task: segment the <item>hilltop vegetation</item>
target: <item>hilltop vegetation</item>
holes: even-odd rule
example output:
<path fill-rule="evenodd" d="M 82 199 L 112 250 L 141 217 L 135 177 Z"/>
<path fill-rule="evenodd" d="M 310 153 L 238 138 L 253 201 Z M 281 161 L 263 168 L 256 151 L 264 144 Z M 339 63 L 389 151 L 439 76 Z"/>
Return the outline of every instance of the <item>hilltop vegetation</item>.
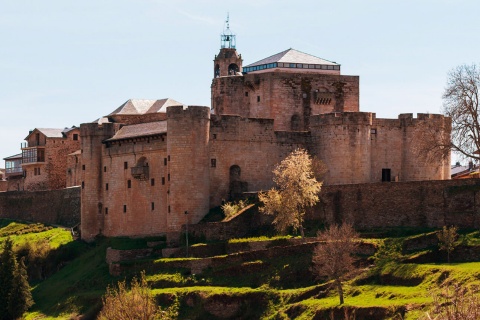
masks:
<path fill-rule="evenodd" d="M 438 250 L 435 234 L 431 230 L 397 229 L 363 233 L 361 241 L 365 250 L 358 255 L 360 272 L 345 282 L 345 304 L 339 307 L 336 289 L 325 279 L 316 279 L 311 269 L 312 254 L 316 239 L 307 237 L 305 244 L 300 238 L 281 237 L 274 241 L 264 238 L 241 239 L 227 243 L 200 243 L 193 246 L 189 252 L 194 255 L 199 252 L 208 257 L 208 250 L 218 250 L 218 246 L 237 250 L 210 258 L 168 258 L 154 257 L 119 263 L 123 274 L 119 277 L 110 276 L 105 259 L 106 247 L 113 246 L 119 249 L 134 249 L 146 246 L 146 241 L 141 239 L 99 239 L 93 244 L 74 241 L 69 230 L 0 219 L 0 242 L 10 236 L 19 255 L 25 243 L 48 243 L 49 251 L 44 266 L 51 266 L 42 278 L 31 277 L 32 293 L 35 304 L 27 314 L 26 319 L 69 319 L 83 314 L 87 320 L 94 318 L 101 308 L 101 297 L 105 294 L 107 286 L 139 274 L 139 270 L 145 270 L 147 282 L 158 306 L 167 307 L 177 303 L 179 319 L 296 319 L 344 319 L 346 315 L 360 319 L 416 319 L 424 317 L 444 289 L 457 285 L 474 290 L 480 286 L 480 262 L 476 262 L 480 256 L 480 233 L 474 230 L 461 232 L 457 246 L 451 254 L 452 264 L 447 263 L 447 253 Z M 196 267 L 205 264 L 201 272 L 192 272 L 192 267 Z M 376 254 L 370 253 L 369 248 L 376 248 Z"/>

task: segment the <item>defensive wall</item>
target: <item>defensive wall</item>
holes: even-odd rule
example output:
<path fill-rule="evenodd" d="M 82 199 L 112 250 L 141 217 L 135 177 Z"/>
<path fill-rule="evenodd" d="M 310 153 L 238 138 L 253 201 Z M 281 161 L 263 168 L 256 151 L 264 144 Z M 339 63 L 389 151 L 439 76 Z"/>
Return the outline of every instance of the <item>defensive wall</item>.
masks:
<path fill-rule="evenodd" d="M 310 115 L 334 112 L 359 112 L 359 76 L 351 76 L 324 74 L 292 73 L 276 70 L 266 73 L 245 74 L 241 76 L 220 77 L 213 79 L 211 88 L 212 92 L 212 106 L 216 114 L 235 114 L 249 118 L 270 118 L 275 119 L 275 130 L 307 130 Z"/>
<path fill-rule="evenodd" d="M 323 186 L 320 196 L 320 201 L 313 209 L 308 211 L 306 217 L 306 221 L 320 221 L 328 224 L 339 223 L 345 220 L 353 223 L 356 228 L 363 229 L 398 227 L 423 227 L 440 228 L 446 225 L 453 225 L 463 228 L 480 228 L 480 179 L 475 179 L 455 180 L 377 183 Z M 210 240 L 222 240 L 247 236 L 259 230 L 272 220 L 264 215 L 247 211 L 245 215 L 241 215 L 227 222 L 207 223 L 189 226 L 189 231 L 193 236 Z"/>
<path fill-rule="evenodd" d="M 402 114 L 396 119 L 377 119 L 375 113 L 365 112 L 345 112 L 315 115 L 311 117 L 310 126 L 312 137 L 309 151 L 325 163 L 329 171 L 324 179 L 326 184 L 338 184 L 380 182 L 384 179 L 388 181 L 404 181 L 441 180 L 450 178 L 450 157 L 441 158 L 441 156 L 429 157 L 427 149 L 440 142 L 442 136 L 450 137 L 450 118 L 434 114 L 418 114 L 416 119 L 412 114 Z"/>
<path fill-rule="evenodd" d="M 45 191 L 36 191 L 32 192 L 24 191 L 13 191 L 0 193 L 0 218 L 5 218 L 43 223 L 48 224 L 56 224 L 69 227 L 77 225 L 80 221 L 80 188 L 74 186 L 73 188 Z"/>

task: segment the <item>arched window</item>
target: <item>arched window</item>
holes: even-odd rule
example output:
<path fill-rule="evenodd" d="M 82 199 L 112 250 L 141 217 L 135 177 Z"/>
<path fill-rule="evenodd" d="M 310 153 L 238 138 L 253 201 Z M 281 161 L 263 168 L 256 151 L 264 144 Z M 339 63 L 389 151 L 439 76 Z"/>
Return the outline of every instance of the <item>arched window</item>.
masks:
<path fill-rule="evenodd" d="M 235 200 L 240 199 L 243 197 L 243 193 L 247 191 L 248 191 L 248 183 L 245 181 L 241 181 L 241 168 L 237 165 L 232 165 L 230 168 L 229 177 L 230 175 L 230 185 L 229 196 L 230 200 Z"/>
<path fill-rule="evenodd" d="M 241 169 L 238 165 L 232 165 L 230 168 L 230 180 L 231 182 L 236 181 L 240 181 Z"/>
<path fill-rule="evenodd" d="M 215 78 L 220 77 L 220 67 L 218 63 L 215 67 L 214 74 L 214 76 Z"/>
<path fill-rule="evenodd" d="M 228 75 L 236 75 L 237 72 L 239 72 L 239 66 L 233 63 L 229 65 L 228 70 Z"/>
<path fill-rule="evenodd" d="M 301 120 L 299 115 L 297 114 L 293 114 L 291 118 L 291 130 L 294 131 L 300 131 L 301 129 Z"/>

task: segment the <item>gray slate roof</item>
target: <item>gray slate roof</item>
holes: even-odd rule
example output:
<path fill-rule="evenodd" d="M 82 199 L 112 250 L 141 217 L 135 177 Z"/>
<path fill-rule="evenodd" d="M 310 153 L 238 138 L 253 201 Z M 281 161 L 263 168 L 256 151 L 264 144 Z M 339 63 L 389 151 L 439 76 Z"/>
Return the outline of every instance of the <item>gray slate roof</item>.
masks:
<path fill-rule="evenodd" d="M 266 64 L 279 62 L 286 63 L 312 64 L 325 65 L 340 65 L 336 63 L 331 61 L 330 61 L 308 54 L 299 51 L 291 48 L 266 58 L 253 63 L 244 67 L 249 67 Z"/>
<path fill-rule="evenodd" d="M 48 138 L 62 138 L 64 137 L 62 133 L 64 130 L 65 129 L 51 128 L 35 128 L 35 129 L 31 131 L 27 137 L 24 139 L 27 140 L 29 136 L 35 132 L 35 130 L 39 131 L 40 132 L 46 136 Z"/>
<path fill-rule="evenodd" d="M 2 159 L 5 160 L 10 160 L 21 159 L 22 157 L 22 153 L 18 153 L 20 154 L 13 155 Z"/>
<path fill-rule="evenodd" d="M 168 98 L 164 99 L 157 100 L 137 99 L 130 99 L 123 104 L 107 116 L 120 115 L 139 115 L 151 113 L 166 113 L 166 108 L 170 106 L 183 105 L 184 107 L 184 104 L 175 100 Z"/>
<path fill-rule="evenodd" d="M 124 126 L 111 138 L 104 141 L 111 141 L 122 140 L 130 138 L 142 137 L 151 136 L 159 134 L 166 133 L 167 131 L 167 121 L 156 121 L 158 122 L 153 122 L 131 125 Z"/>

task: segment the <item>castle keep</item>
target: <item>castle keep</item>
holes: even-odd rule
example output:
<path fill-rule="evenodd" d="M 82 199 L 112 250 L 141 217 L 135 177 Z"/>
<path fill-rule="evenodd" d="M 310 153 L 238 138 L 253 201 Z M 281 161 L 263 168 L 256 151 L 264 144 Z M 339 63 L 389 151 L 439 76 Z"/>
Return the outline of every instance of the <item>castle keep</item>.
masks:
<path fill-rule="evenodd" d="M 142 236 L 166 234 L 173 239 L 180 233 L 182 225 L 198 223 L 211 208 L 220 205 L 223 200 L 233 199 L 245 192 L 264 190 L 272 187 L 272 169 L 293 150 L 302 147 L 324 162 L 329 169 L 324 180 L 327 185 L 398 181 L 435 180 L 450 179 L 450 158 L 425 159 L 422 154 L 419 142 L 425 139 L 425 133 L 434 131 L 437 136 L 450 135 L 451 121 L 441 115 L 425 114 L 402 114 L 396 119 L 377 119 L 375 113 L 359 112 L 359 76 L 342 75 L 340 64 L 290 49 L 243 67 L 242 58 L 236 51 L 233 34 L 223 34 L 221 50 L 214 60 L 211 90 L 211 107 L 187 106 L 172 99 L 154 100 L 129 100 L 110 114 L 93 123 L 82 124 L 80 128 L 81 153 L 71 154 L 70 171 L 81 186 L 81 237 L 89 241 L 99 234 L 107 236 Z"/>

